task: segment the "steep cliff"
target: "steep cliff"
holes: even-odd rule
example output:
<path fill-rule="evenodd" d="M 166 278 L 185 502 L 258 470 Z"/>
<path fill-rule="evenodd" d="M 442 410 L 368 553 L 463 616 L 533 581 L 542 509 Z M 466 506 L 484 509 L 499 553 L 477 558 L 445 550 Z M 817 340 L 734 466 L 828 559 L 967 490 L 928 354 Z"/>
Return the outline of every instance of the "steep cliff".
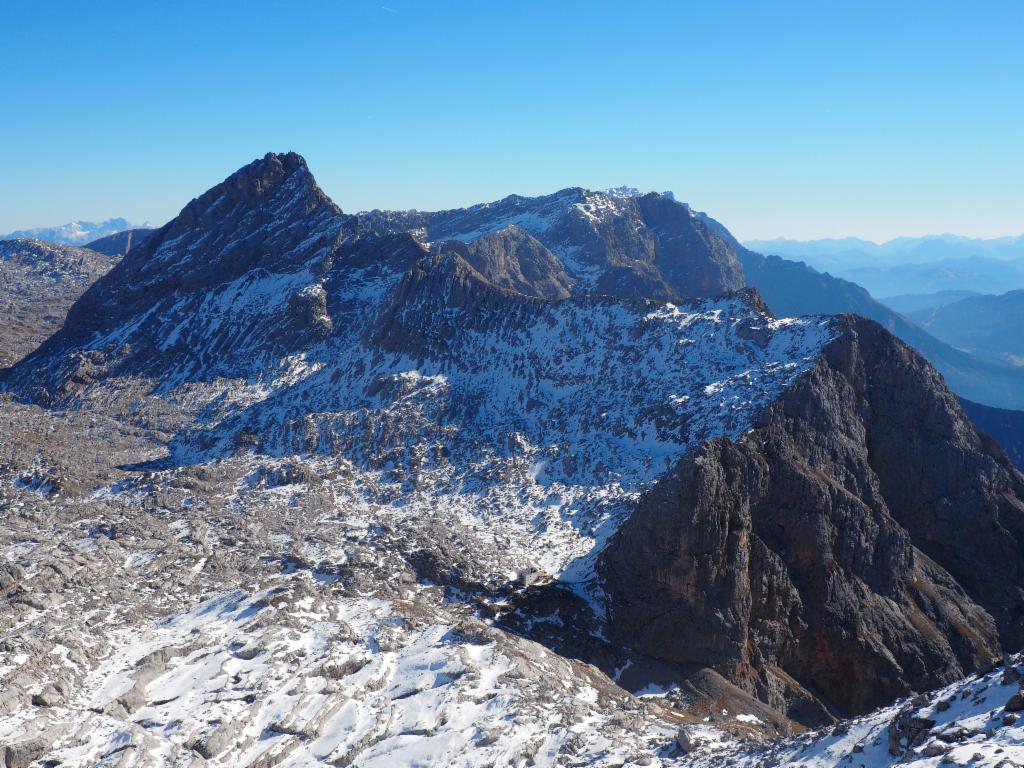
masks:
<path fill-rule="evenodd" d="M 938 375 L 922 358 L 871 321 L 848 316 L 837 339 L 826 346 L 817 364 L 765 412 L 761 424 L 739 440 L 713 439 L 684 458 L 642 500 L 607 548 L 601 568 L 612 605 L 610 626 L 618 640 L 662 660 L 710 665 L 798 719 L 816 723 L 830 710 L 847 715 L 861 713 L 903 694 L 950 682 L 1024 640 L 1024 483 L 998 447 L 974 428 Z"/>

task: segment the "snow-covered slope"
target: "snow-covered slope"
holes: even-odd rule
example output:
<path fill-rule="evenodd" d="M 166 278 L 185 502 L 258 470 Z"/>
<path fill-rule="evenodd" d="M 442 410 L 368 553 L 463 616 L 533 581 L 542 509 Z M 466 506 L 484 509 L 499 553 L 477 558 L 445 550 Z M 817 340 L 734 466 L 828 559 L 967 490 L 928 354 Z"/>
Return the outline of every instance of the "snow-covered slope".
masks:
<path fill-rule="evenodd" d="M 6 517 L 0 536 L 0 683 L 0 753 L 9 765 L 44 759 L 66 765 L 437 765 L 553 765 L 570 757 L 583 764 L 620 765 L 627 760 L 655 760 L 671 746 L 676 717 L 656 703 L 636 700 L 591 666 L 562 657 L 477 615 L 474 606 L 417 577 L 402 549 L 428 546 L 455 532 L 424 518 L 399 528 L 375 509 L 346 497 L 346 469 L 329 461 L 256 464 L 244 459 L 152 475 L 143 483 L 111 468 L 113 483 L 95 493 L 50 492 L 3 479 L 0 494 Z M 56 429 L 79 469 L 90 442 L 116 442 L 86 416 L 79 421 L 22 411 L 20 423 L 41 432 Z M 58 443 L 24 446 L 52 473 L 58 460 Z M 125 436 L 124 449 L 145 453 L 147 437 Z M 4 432 L 4 448 L 31 438 Z"/>
<path fill-rule="evenodd" d="M 726 765 L 747 768 L 766 766 L 802 766 L 806 768 L 837 768 L 844 765 L 859 768 L 886 768 L 897 765 L 913 768 L 932 768 L 936 766 L 973 766 L 977 768 L 1011 768 L 1024 764 L 1024 691 L 1022 685 L 1021 658 L 1016 656 L 999 669 L 895 704 L 866 717 L 842 722 L 827 731 L 808 733 L 796 738 L 783 740 L 767 748 L 750 749 L 735 743 L 722 744 L 694 730 L 692 741 L 695 748 L 690 756 L 689 765 L 710 768 Z"/>
<path fill-rule="evenodd" d="M 249 594 L 234 590 L 208 598 L 191 610 L 120 632 L 106 660 L 87 674 L 75 698 L 44 708 L 28 708 L 0 721 L 0 742 L 44 743 L 46 760 L 72 766 L 101 765 L 120 759 L 124 765 L 348 765 L 373 766 L 434 765 L 457 766 L 553 764 L 560 755 L 571 755 L 583 765 L 619 765 L 631 756 L 651 758 L 672 745 L 673 729 L 657 709 L 630 698 L 586 667 L 560 658 L 535 643 L 503 635 L 472 619 L 452 617 L 457 623 L 423 622 L 378 599 L 332 596 L 317 584 L 298 578 Z M 40 684 L 36 700 L 60 700 L 54 689 Z M 614 723 L 626 718 L 637 730 Z"/>
<path fill-rule="evenodd" d="M 578 581 L 591 579 L 594 549 L 610 535 L 639 493 L 689 447 L 719 436 L 737 437 L 752 426 L 762 408 L 811 365 L 832 334 L 830 319 L 774 320 L 748 295 L 678 305 L 589 297 L 547 303 L 493 287 L 458 257 L 433 257 L 406 237 L 365 240 L 335 251 L 325 271 L 322 252 L 298 253 L 284 273 L 257 267 L 225 283 L 163 293 L 146 309 L 74 347 L 74 354 L 39 355 L 52 376 L 67 376 L 67 365 L 89 366 L 104 388 L 121 378 L 147 377 L 166 400 L 204 416 L 172 441 L 167 466 L 212 461 L 244 449 L 272 456 L 325 453 L 345 460 L 370 477 L 354 483 L 373 504 L 393 496 L 397 516 L 416 516 L 431 508 L 469 522 L 484 536 L 503 535 L 519 566 Z M 193 258 L 173 251 L 173 240 L 152 253 L 160 264 L 186 268 Z"/>
<path fill-rule="evenodd" d="M 212 410 L 204 427 L 181 434 L 171 445 L 172 464 L 203 462 L 233 452 L 244 435 L 247 447 L 272 456 L 317 453 L 342 457 L 367 476 L 358 480 L 368 501 L 382 505 L 391 496 L 396 516 L 453 515 L 488 536 L 505 536 L 507 552 L 517 554 L 520 566 L 574 579 L 589 578 L 594 545 L 607 539 L 640 491 L 692 445 L 719 436 L 737 437 L 752 426 L 761 408 L 810 365 L 830 334 L 829 320 L 775 321 L 740 297 L 686 306 L 630 304 L 607 300 L 571 300 L 527 310 L 514 298 L 492 308 L 466 307 L 443 319 L 462 328 L 432 353 L 365 343 L 378 323 L 369 310 L 370 327 L 348 326 L 345 333 L 287 361 L 276 375 L 244 388 L 244 401 Z M 430 333 L 441 312 L 410 307 L 403 299 L 401 315 L 388 328 L 408 342 L 405 325 Z M 384 293 L 381 312 L 388 313 L 391 299 Z"/>

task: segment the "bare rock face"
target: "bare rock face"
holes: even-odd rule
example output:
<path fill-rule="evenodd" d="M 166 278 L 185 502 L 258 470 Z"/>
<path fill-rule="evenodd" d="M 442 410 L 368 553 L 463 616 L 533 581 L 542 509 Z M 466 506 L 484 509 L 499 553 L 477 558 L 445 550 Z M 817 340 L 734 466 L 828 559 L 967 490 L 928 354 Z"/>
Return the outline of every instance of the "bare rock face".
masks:
<path fill-rule="evenodd" d="M 499 285 L 538 297 L 558 298 L 564 290 L 576 295 L 595 293 L 629 299 L 651 299 L 678 302 L 688 298 L 713 296 L 744 287 L 743 271 L 733 246 L 691 208 L 663 194 L 625 195 L 570 188 L 550 195 L 532 198 L 513 195 L 498 201 L 456 210 L 433 212 L 372 212 L 359 215 L 359 228 L 381 232 L 412 232 L 420 241 L 478 243 L 468 250 L 458 247 L 457 251 L 490 280 Z M 554 261 L 538 248 L 538 244 L 554 256 Z"/>
<path fill-rule="evenodd" d="M 495 285 L 528 295 L 552 299 L 566 298 L 570 296 L 573 281 L 562 262 L 538 240 L 527 233 L 516 224 L 469 242 L 451 241 L 445 244 L 446 248 L 462 257 L 484 277 Z"/>
<path fill-rule="evenodd" d="M 1022 569 L 1024 565 L 1024 483 L 997 447 L 974 429 L 935 372 L 918 355 L 870 321 L 852 317 L 813 369 L 766 411 L 762 425 L 737 441 L 713 440 L 686 457 L 643 500 L 606 551 L 602 568 L 612 602 L 610 626 L 619 641 L 671 662 L 708 664 L 798 720 L 819 722 L 829 710 L 858 714 L 905 694 L 952 681 L 997 655 L 1001 641 L 1010 646 L 1021 643 Z"/>
<path fill-rule="evenodd" d="M 154 230 L 147 228 L 136 228 L 122 231 L 99 238 L 88 243 L 85 247 L 99 253 L 119 258 L 125 256 L 134 248 L 138 248 L 142 243 Z"/>
<path fill-rule="evenodd" d="M 742 268 L 731 245 L 686 205 L 679 203 L 667 196 L 650 192 L 636 199 L 638 209 L 643 220 L 658 233 L 658 244 L 656 248 L 654 262 L 665 281 L 676 295 L 712 295 L 723 290 L 737 290 L 747 284 L 742 279 Z M 686 258 L 684 254 L 703 254 L 703 259 Z"/>
<path fill-rule="evenodd" d="M 230 282 L 256 269 L 278 272 L 294 269 L 316 255 L 325 256 L 333 247 L 345 218 L 337 207 L 318 187 L 303 158 L 293 152 L 281 155 L 271 154 L 240 169 L 218 185 L 190 202 L 173 221 L 151 233 L 121 261 L 116 270 L 90 288 L 69 315 L 64 333 L 80 339 L 152 308 L 158 301 L 173 292 L 181 294 Z"/>

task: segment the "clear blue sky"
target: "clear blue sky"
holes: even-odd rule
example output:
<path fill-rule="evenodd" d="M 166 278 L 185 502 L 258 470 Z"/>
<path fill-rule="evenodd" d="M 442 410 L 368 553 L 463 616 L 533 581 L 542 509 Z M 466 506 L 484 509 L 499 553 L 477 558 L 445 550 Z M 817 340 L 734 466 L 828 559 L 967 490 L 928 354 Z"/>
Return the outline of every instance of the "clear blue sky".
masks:
<path fill-rule="evenodd" d="M 450 208 L 516 193 L 538 194 L 573 185 L 669 190 L 721 220 L 742 238 L 856 235 L 874 239 L 939 232 L 987 236 L 1024 232 L 1024 2 L 828 2 L 431 2 L 69 2 L 1 0 L 0 93 L 4 110 L 0 119 L 0 231 L 116 216 L 162 224 L 193 197 L 267 150 L 303 153 L 324 189 L 347 211 L 378 207 Z"/>

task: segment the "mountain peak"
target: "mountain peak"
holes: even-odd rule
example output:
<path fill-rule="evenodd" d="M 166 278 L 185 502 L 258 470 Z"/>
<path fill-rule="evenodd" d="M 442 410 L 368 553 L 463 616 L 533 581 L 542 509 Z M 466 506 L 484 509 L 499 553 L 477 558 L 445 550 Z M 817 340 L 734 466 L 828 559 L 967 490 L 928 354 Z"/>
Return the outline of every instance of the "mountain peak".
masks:
<path fill-rule="evenodd" d="M 282 153 L 268 153 L 262 158 L 253 161 L 234 172 L 223 181 L 190 203 L 182 212 L 181 216 L 211 207 L 236 204 L 258 205 L 285 190 L 290 197 L 304 198 L 305 208 L 325 204 L 330 206 L 338 213 L 342 212 L 318 186 L 304 158 L 295 152 Z"/>
<path fill-rule="evenodd" d="M 267 152 L 263 159 L 263 162 L 271 162 L 278 163 L 290 171 L 302 167 L 308 167 L 305 158 L 292 150 L 284 153 Z"/>
<path fill-rule="evenodd" d="M 316 183 L 303 157 L 293 152 L 281 154 L 270 153 L 250 163 L 187 204 L 176 218 L 146 236 L 112 271 L 95 283 L 71 309 L 60 338 L 46 343 L 59 347 L 65 335 L 83 339 L 102 335 L 127 318 L 155 309 L 161 302 L 193 299 L 216 287 L 231 284 L 256 269 L 261 274 L 289 275 L 322 268 L 342 237 L 342 229 L 349 220 Z"/>

